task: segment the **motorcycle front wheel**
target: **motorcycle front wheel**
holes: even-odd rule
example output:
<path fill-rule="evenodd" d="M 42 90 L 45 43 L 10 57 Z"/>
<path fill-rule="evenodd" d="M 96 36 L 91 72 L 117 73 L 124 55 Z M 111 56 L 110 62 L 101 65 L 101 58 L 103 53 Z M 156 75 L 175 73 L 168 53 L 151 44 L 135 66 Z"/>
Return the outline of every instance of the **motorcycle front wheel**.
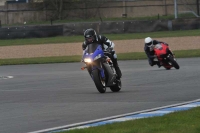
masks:
<path fill-rule="evenodd" d="M 180 67 L 176 61 L 171 55 L 169 58 L 168 56 L 168 58 L 173 66 L 177 69 L 181 68 Z"/>
<path fill-rule="evenodd" d="M 106 91 L 105 79 L 104 81 L 102 78 L 100 73 L 101 72 L 97 69 L 93 71 L 92 74 L 93 79 L 96 87 L 99 92 L 101 93 L 105 93 Z"/>

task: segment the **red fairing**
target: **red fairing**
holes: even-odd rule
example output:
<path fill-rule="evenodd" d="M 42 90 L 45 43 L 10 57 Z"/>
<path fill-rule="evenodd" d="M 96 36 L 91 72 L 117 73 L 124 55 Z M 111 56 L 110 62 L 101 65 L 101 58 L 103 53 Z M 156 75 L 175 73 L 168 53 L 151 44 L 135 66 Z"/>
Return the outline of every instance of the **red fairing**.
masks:
<path fill-rule="evenodd" d="M 181 68 L 180 67 L 177 62 L 175 58 L 173 53 L 172 52 L 169 48 L 168 44 L 162 43 L 158 43 L 160 44 L 152 45 L 151 44 L 150 50 L 153 50 L 159 62 L 158 66 L 160 66 L 158 67 L 162 66 L 166 69 L 168 70 L 172 68 L 173 67 L 177 69 Z"/>
<path fill-rule="evenodd" d="M 167 52 L 169 48 L 168 45 L 166 45 L 162 43 L 160 44 L 155 45 L 154 49 L 155 53 L 155 54 L 160 62 L 162 62 L 162 64 L 165 68 L 170 69 L 172 66 L 170 64 L 163 62 L 163 58 L 160 56 L 163 55 L 169 54 Z"/>
<path fill-rule="evenodd" d="M 166 45 L 162 43 L 157 45 L 156 45 L 154 49 L 155 53 L 155 55 L 159 58 L 160 58 L 160 54 L 161 55 L 167 54 L 167 49 L 168 49 L 170 48 Z"/>

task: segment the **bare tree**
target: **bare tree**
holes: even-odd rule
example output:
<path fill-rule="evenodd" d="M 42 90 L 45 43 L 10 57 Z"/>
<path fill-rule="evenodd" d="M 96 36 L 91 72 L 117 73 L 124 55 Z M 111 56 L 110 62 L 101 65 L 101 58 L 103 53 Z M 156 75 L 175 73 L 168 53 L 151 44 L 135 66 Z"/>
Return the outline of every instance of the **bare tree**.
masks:
<path fill-rule="evenodd" d="M 110 6 L 106 4 L 108 2 L 112 0 L 44 0 L 43 3 L 38 4 L 37 3 L 35 7 L 39 9 L 37 10 L 43 10 L 47 11 L 47 18 L 49 18 L 55 20 L 59 19 L 60 20 L 64 19 L 67 17 L 75 17 L 83 19 L 93 18 L 97 18 L 98 17 L 102 22 L 101 10 L 99 9 L 103 6 L 104 7 Z"/>
<path fill-rule="evenodd" d="M 51 3 L 55 10 L 55 16 L 57 16 L 60 21 L 62 19 L 63 7 L 63 0 L 45 0 L 45 2 L 51 2 Z"/>
<path fill-rule="evenodd" d="M 29 2 L 30 7 L 34 8 L 38 10 L 44 10 L 48 12 L 48 18 L 55 19 L 59 19 L 59 20 L 63 19 L 63 14 L 62 16 L 64 9 L 64 2 L 69 0 L 43 0 L 43 2 L 38 2 L 36 3 L 32 1 L 34 0 L 30 0 L 30 4 Z"/>
<path fill-rule="evenodd" d="M 62 19 L 63 7 L 64 3 L 63 2 L 65 1 L 61 0 L 44 0 L 44 2 L 47 8 L 48 8 L 49 5 L 51 10 L 52 8 L 53 12 L 53 17 L 54 19 L 58 19 L 61 20 Z"/>
<path fill-rule="evenodd" d="M 103 7 L 107 7 L 110 6 L 106 4 L 112 0 L 79 0 L 83 2 L 81 3 L 84 3 L 85 7 L 84 9 L 85 15 L 86 20 L 88 18 L 99 18 L 102 22 L 101 10 L 99 10 Z"/>

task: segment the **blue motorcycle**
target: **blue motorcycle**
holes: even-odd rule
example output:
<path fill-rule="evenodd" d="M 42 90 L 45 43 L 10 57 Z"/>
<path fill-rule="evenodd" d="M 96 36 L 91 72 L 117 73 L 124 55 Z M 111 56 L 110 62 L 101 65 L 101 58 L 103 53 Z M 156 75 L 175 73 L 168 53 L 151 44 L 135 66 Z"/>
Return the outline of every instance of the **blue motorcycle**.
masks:
<path fill-rule="evenodd" d="M 92 43 L 93 44 L 89 44 L 85 51 L 85 52 L 83 55 L 82 60 L 86 65 L 87 66 L 80 68 L 83 70 L 86 68 L 94 82 L 97 89 L 100 93 L 105 93 L 106 91 L 106 87 L 110 87 L 111 91 L 115 92 L 119 92 L 121 89 L 121 85 L 122 87 L 121 81 L 117 76 L 116 72 L 111 59 L 108 57 L 112 55 L 108 52 L 104 51 L 101 45 L 100 44 Z"/>

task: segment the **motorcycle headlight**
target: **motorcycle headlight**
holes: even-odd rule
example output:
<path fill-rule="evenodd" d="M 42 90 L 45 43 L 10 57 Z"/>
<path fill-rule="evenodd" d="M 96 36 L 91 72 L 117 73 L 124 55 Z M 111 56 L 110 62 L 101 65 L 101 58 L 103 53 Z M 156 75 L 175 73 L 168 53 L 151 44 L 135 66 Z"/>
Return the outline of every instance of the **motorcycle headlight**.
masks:
<path fill-rule="evenodd" d="M 90 58 L 86 58 L 85 57 L 84 62 L 89 63 L 93 62 L 92 61 Z"/>

